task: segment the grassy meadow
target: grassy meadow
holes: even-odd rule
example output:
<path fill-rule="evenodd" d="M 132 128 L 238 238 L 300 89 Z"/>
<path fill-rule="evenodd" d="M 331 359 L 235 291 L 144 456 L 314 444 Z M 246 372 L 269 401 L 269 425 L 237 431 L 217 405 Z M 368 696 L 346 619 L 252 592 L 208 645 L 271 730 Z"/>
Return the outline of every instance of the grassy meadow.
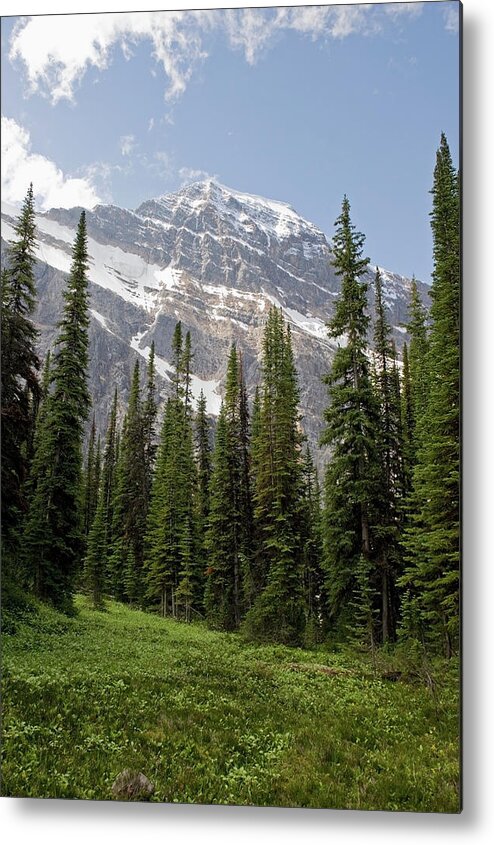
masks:
<path fill-rule="evenodd" d="M 245 643 L 239 635 L 216 633 L 199 624 L 187 625 L 109 603 L 104 612 L 91 610 L 83 597 L 77 599 L 78 616 L 70 619 L 44 607 L 4 625 L 2 694 L 3 704 L 2 795 L 7 796 L 112 799 L 111 785 L 125 767 L 143 772 L 155 785 L 152 801 L 167 802 L 370 809 L 454 813 L 459 811 L 458 664 L 439 662 L 426 671 L 412 672 L 398 656 L 379 654 L 376 661 L 355 652 L 322 648 L 310 651 Z"/>

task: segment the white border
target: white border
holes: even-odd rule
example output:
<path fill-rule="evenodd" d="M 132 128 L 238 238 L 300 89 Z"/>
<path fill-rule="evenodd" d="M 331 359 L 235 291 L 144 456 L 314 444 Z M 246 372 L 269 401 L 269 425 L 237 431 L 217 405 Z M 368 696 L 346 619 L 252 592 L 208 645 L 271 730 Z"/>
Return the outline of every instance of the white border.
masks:
<path fill-rule="evenodd" d="M 4 843 L 34 842 L 38 845 L 81 845 L 89 840 L 94 843 L 187 842 L 193 839 L 204 845 L 248 845 L 283 841 L 284 845 L 317 841 L 372 845 L 431 843 L 491 843 L 494 830 L 493 724 L 494 720 L 492 639 L 489 635 L 494 602 L 494 561 L 492 536 L 492 488 L 494 484 L 492 410 L 488 404 L 492 392 L 494 363 L 492 337 L 494 274 L 492 252 L 492 170 L 493 150 L 492 91 L 494 43 L 493 18 L 494 4 L 485 0 L 465 0 L 464 7 L 464 386 L 463 476 L 464 484 L 464 565 L 463 574 L 464 628 L 464 813 L 458 816 L 357 812 L 322 810 L 294 810 L 162 805 L 117 805 L 109 803 L 0 799 L 0 821 Z M 2 15 L 94 11 L 141 11 L 157 8 L 212 8 L 213 3 L 201 2 L 146 3 L 117 0 L 103 2 L 72 0 L 62 2 L 2 0 Z M 259 2 L 218 2 L 215 7 L 269 6 L 277 3 Z"/>

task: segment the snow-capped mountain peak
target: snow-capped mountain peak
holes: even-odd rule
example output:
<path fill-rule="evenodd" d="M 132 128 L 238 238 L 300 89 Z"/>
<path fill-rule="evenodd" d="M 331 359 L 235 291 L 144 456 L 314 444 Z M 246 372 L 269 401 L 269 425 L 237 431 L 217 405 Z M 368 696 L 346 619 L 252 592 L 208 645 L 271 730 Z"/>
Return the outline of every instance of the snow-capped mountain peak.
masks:
<path fill-rule="evenodd" d="M 181 320 L 185 330 L 190 329 L 194 348 L 194 387 L 204 390 L 211 415 L 219 413 L 228 349 L 234 340 L 242 351 L 248 388 L 258 380 L 262 329 L 270 305 L 279 306 L 291 327 L 295 357 L 300 376 L 301 402 L 304 429 L 316 452 L 326 394 L 321 377 L 329 369 L 335 346 L 326 329 L 341 284 L 332 267 L 330 247 L 324 234 L 286 203 L 236 191 L 210 179 L 189 184 L 176 192 L 148 200 L 133 211 L 103 204 L 86 213 L 92 322 L 91 335 L 91 387 L 98 425 L 103 429 L 116 383 L 124 400 L 136 353 L 145 360 L 154 339 L 158 374 L 164 396 L 169 389 L 171 340 L 176 320 Z M 62 303 L 63 275 L 70 270 L 72 248 L 81 209 L 56 209 L 36 216 L 39 306 L 42 354 L 53 341 Z M 404 344 L 410 281 L 381 268 L 385 301 L 398 349 Z M 2 207 L 2 238 L 14 239 L 15 208 Z M 374 267 L 368 273 L 370 309 L 373 308 Z M 425 298 L 426 286 L 419 286 Z"/>
<path fill-rule="evenodd" d="M 307 233 L 312 236 L 325 237 L 316 226 L 303 218 L 287 203 L 233 190 L 212 179 L 188 183 L 176 193 L 164 195 L 141 204 L 135 211 L 141 216 L 166 222 L 170 216 L 179 214 L 184 217 L 201 216 L 206 211 L 213 212 L 218 219 L 238 230 L 250 232 L 256 228 L 267 236 L 281 238 L 300 237 Z"/>

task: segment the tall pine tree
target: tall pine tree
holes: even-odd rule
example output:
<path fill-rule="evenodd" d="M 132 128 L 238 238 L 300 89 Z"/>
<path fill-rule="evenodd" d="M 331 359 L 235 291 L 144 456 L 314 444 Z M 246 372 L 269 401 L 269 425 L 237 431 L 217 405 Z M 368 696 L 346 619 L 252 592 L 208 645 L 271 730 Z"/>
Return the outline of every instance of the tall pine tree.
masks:
<path fill-rule="evenodd" d="M 15 240 L 9 243 L 7 251 L 7 265 L 1 276 L 2 326 L 1 337 L 1 383 L 2 405 L 1 409 L 2 551 L 4 574 L 21 580 L 22 568 L 19 561 L 20 529 L 27 507 L 25 487 L 40 391 L 38 379 L 39 360 L 36 350 L 37 331 L 32 318 L 36 304 L 36 290 L 34 272 L 36 239 L 33 189 L 30 185 L 19 216 L 14 226 Z"/>
<path fill-rule="evenodd" d="M 52 365 L 52 390 L 46 398 L 42 423 L 33 460 L 30 508 L 25 534 L 26 559 L 31 570 L 35 589 L 38 596 L 67 611 L 71 611 L 74 587 L 84 548 L 82 502 L 82 440 L 90 403 L 87 385 L 88 351 L 88 301 L 87 280 L 88 258 L 85 213 L 82 211 L 72 254 L 72 263 L 67 287 L 64 293 L 64 307 Z"/>
<path fill-rule="evenodd" d="M 185 362 L 182 329 L 180 321 L 175 328 L 172 343 L 174 370 L 172 396 L 167 402 L 159 444 L 146 530 L 146 596 L 153 604 L 159 602 L 160 612 L 164 615 L 182 617 L 189 621 L 202 610 L 204 585 L 200 559 L 197 526 L 197 470 L 194 458 L 193 437 L 190 404 L 186 404 L 187 398 L 187 384 L 190 379 L 190 335 L 186 345 Z"/>
<path fill-rule="evenodd" d="M 362 279 L 370 260 L 363 256 L 364 235 L 356 231 L 350 217 L 350 203 L 345 195 L 332 244 L 332 262 L 336 273 L 341 279 L 341 292 L 332 318 L 328 324 L 329 336 L 339 342 L 329 375 L 324 379 L 328 387 L 330 404 L 325 413 L 326 426 L 321 442 L 331 447 L 331 458 L 325 473 L 323 526 L 325 575 L 330 626 L 343 634 L 356 623 L 354 598 L 359 576 L 364 572 L 372 582 L 367 585 L 360 584 L 360 593 L 367 597 L 376 591 L 373 538 L 371 532 L 374 516 L 374 504 L 378 492 L 379 456 L 375 437 L 378 426 L 378 410 L 370 375 L 370 366 L 366 352 L 369 321 L 367 313 L 367 285 Z"/>
<path fill-rule="evenodd" d="M 252 593 L 252 504 L 250 488 L 249 419 L 241 356 L 233 344 L 228 359 L 224 401 L 214 457 L 211 484 L 211 508 L 207 541 L 209 556 L 207 603 L 208 618 L 216 625 L 227 629 L 238 628 Z"/>
<path fill-rule="evenodd" d="M 425 634 L 442 642 L 446 655 L 450 656 L 457 647 L 459 632 L 459 506 L 460 338 L 460 195 L 458 174 L 454 169 L 447 140 L 443 133 L 436 157 L 432 192 L 433 204 L 431 219 L 434 248 L 433 253 L 434 263 L 430 314 L 431 322 L 427 360 L 428 390 L 427 405 L 417 430 L 417 460 L 414 470 L 412 497 L 412 523 L 407 533 L 406 544 L 408 564 L 403 583 L 409 592 L 416 616 L 422 624 Z"/>
<path fill-rule="evenodd" d="M 290 330 L 285 325 L 281 311 L 273 307 L 269 313 L 263 338 L 262 383 L 260 393 L 260 404 L 255 414 L 255 435 L 252 442 L 253 473 L 255 481 L 253 496 L 257 549 L 254 575 L 259 591 L 246 617 L 245 628 L 247 634 L 257 639 L 266 639 L 288 643 L 300 643 L 305 625 L 303 587 L 303 563 L 301 526 L 303 490 L 301 464 L 301 440 L 299 424 L 297 375 L 294 365 Z"/>
<path fill-rule="evenodd" d="M 113 519 L 112 555 L 109 563 L 117 590 L 130 604 L 140 606 L 145 590 L 143 567 L 144 563 L 144 542 L 146 522 L 146 474 L 144 424 L 140 388 L 139 361 L 135 362 L 127 412 L 120 445 L 120 463 L 117 483 L 115 489 L 115 498 Z"/>
<path fill-rule="evenodd" d="M 381 273 L 377 267 L 375 277 L 375 303 L 374 348 L 376 393 L 379 425 L 376 431 L 376 440 L 379 451 L 381 480 L 375 505 L 374 525 L 375 549 L 380 578 L 380 621 L 382 642 L 395 638 L 398 607 L 396 581 L 401 569 L 401 559 L 399 539 L 402 521 L 404 485 L 403 472 L 403 451 L 399 378 L 396 363 L 396 353 L 384 304 Z"/>

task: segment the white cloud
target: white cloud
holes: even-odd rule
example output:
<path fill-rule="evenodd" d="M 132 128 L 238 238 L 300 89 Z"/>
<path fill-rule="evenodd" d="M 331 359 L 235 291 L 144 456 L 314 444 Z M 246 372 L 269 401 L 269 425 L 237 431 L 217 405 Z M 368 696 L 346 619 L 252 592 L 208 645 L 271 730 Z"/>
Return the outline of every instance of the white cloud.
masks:
<path fill-rule="evenodd" d="M 54 207 L 68 207 L 81 206 L 87 208 L 91 208 L 101 201 L 92 183 L 91 178 L 76 178 L 65 175 L 52 160 L 32 152 L 29 132 L 13 119 L 1 116 L 1 184 L 2 198 L 8 202 L 15 204 L 23 200 L 30 182 L 33 184 L 37 207 L 44 210 Z"/>
<path fill-rule="evenodd" d="M 312 6 L 207 10 L 44 16 L 21 18 L 12 35 L 9 57 L 24 63 L 30 90 L 39 92 L 55 103 L 63 99 L 73 100 L 75 90 L 90 67 L 102 71 L 111 64 L 116 49 L 121 49 L 127 61 L 131 59 L 136 45 L 143 40 L 149 41 L 156 64 L 163 69 L 167 79 L 165 98 L 169 101 L 176 100 L 184 91 L 197 66 L 207 58 L 206 36 L 214 30 L 223 34 L 231 48 L 242 50 L 248 63 L 253 64 L 274 44 L 284 31 L 292 31 L 313 39 L 341 39 L 358 34 L 369 35 L 380 31 L 385 21 L 392 23 L 405 15 L 414 16 L 421 14 L 424 3 L 407 3 Z"/>
<path fill-rule="evenodd" d="M 153 130 L 155 124 L 155 120 L 153 116 L 149 119 L 148 126 L 148 132 L 152 131 L 152 128 Z"/>
<path fill-rule="evenodd" d="M 196 169 L 188 167 L 180 167 L 178 174 L 182 185 L 197 181 L 201 181 L 209 179 L 217 179 L 218 177 L 207 172 L 201 169 Z"/>
<path fill-rule="evenodd" d="M 135 136 L 130 134 L 120 137 L 120 150 L 122 156 L 129 156 L 133 151 L 136 147 Z"/>
<path fill-rule="evenodd" d="M 142 39 L 150 39 L 155 60 L 162 65 L 168 78 L 166 97 L 171 100 L 182 93 L 197 63 L 207 56 L 201 45 L 201 32 L 207 29 L 209 20 L 214 13 L 205 11 L 189 12 L 166 12 L 41 16 L 20 20 L 12 35 L 9 57 L 12 61 L 18 59 L 24 63 L 31 92 L 38 91 L 56 103 L 63 99 L 73 100 L 75 88 L 89 68 L 107 69 L 112 60 L 112 53 L 117 45 L 128 60 L 132 55 L 132 48 Z"/>
<path fill-rule="evenodd" d="M 388 3 L 382 5 L 382 9 L 386 15 L 388 15 L 393 18 L 398 18 L 403 17 L 406 15 L 412 18 L 418 17 L 422 14 L 424 3 L 420 2 L 407 3 L 405 2 L 399 2 L 397 3 Z"/>
<path fill-rule="evenodd" d="M 445 28 L 449 32 L 453 34 L 457 34 L 459 30 L 459 9 L 458 4 L 455 3 L 453 6 L 447 7 L 444 11 Z"/>

